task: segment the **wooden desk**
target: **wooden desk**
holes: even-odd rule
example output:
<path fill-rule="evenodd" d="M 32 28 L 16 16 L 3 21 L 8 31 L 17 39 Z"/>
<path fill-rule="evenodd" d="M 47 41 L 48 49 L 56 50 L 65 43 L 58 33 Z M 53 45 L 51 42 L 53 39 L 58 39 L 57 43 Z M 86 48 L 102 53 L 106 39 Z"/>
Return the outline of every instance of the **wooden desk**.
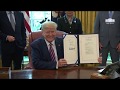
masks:
<path fill-rule="evenodd" d="M 82 67 L 79 66 L 75 67 L 70 67 L 62 68 L 58 70 L 36 70 L 32 69 L 22 70 L 12 70 L 11 73 L 11 79 L 90 79 L 91 74 L 97 72 L 97 68 L 89 67 Z"/>

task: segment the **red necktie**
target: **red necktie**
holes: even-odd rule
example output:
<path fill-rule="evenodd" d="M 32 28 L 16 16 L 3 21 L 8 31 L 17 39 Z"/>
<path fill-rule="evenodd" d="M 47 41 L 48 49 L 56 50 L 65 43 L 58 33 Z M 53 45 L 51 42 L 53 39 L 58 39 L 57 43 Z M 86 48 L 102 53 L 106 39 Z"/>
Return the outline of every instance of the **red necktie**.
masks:
<path fill-rule="evenodd" d="M 52 46 L 54 44 L 49 43 L 51 44 L 49 44 L 50 46 L 49 50 L 52 61 L 55 61 L 55 55 L 54 50 Z"/>

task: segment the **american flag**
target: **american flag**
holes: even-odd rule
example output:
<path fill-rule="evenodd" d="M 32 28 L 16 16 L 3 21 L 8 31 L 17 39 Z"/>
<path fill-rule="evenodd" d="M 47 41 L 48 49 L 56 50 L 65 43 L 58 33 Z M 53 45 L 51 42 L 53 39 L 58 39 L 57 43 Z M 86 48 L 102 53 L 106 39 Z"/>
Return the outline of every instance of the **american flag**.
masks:
<path fill-rule="evenodd" d="M 27 38 L 28 36 L 31 31 L 30 22 L 30 18 L 29 11 L 22 11 L 23 15 L 24 13 L 25 23 L 26 32 Z"/>

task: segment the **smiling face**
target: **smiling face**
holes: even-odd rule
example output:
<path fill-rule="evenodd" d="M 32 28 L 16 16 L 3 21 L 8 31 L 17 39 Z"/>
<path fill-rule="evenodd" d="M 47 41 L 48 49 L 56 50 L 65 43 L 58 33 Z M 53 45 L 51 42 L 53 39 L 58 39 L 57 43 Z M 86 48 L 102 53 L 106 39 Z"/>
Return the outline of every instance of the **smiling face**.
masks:
<path fill-rule="evenodd" d="M 45 22 L 42 26 L 42 34 L 47 41 L 50 42 L 51 42 L 55 39 L 56 35 L 57 24 L 51 21 L 47 22 Z"/>

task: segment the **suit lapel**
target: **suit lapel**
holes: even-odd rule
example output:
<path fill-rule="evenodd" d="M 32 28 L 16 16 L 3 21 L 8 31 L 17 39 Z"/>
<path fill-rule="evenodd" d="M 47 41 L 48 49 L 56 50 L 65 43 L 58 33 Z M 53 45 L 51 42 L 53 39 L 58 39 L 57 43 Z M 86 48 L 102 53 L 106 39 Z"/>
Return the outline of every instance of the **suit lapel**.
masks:
<path fill-rule="evenodd" d="M 60 40 L 55 40 L 56 50 L 57 50 L 58 60 L 60 58 L 61 54 L 61 45 L 59 41 Z M 57 37 L 56 39 L 58 39 Z"/>
<path fill-rule="evenodd" d="M 3 17 L 4 15 L 3 20 L 4 22 L 5 20 L 6 25 L 8 25 L 12 28 L 11 24 L 8 17 L 6 12 L 3 12 Z"/>
<path fill-rule="evenodd" d="M 43 50 L 44 55 L 45 53 L 46 58 L 48 58 L 48 60 L 52 60 L 51 59 L 47 45 L 44 39 L 43 40 L 43 45 L 42 43 L 43 48 L 42 46 Z"/>
<path fill-rule="evenodd" d="M 16 23 L 15 26 L 18 24 L 19 23 L 17 23 L 19 19 L 17 18 L 20 18 L 17 12 L 15 11 L 14 11 L 15 23 Z"/>

